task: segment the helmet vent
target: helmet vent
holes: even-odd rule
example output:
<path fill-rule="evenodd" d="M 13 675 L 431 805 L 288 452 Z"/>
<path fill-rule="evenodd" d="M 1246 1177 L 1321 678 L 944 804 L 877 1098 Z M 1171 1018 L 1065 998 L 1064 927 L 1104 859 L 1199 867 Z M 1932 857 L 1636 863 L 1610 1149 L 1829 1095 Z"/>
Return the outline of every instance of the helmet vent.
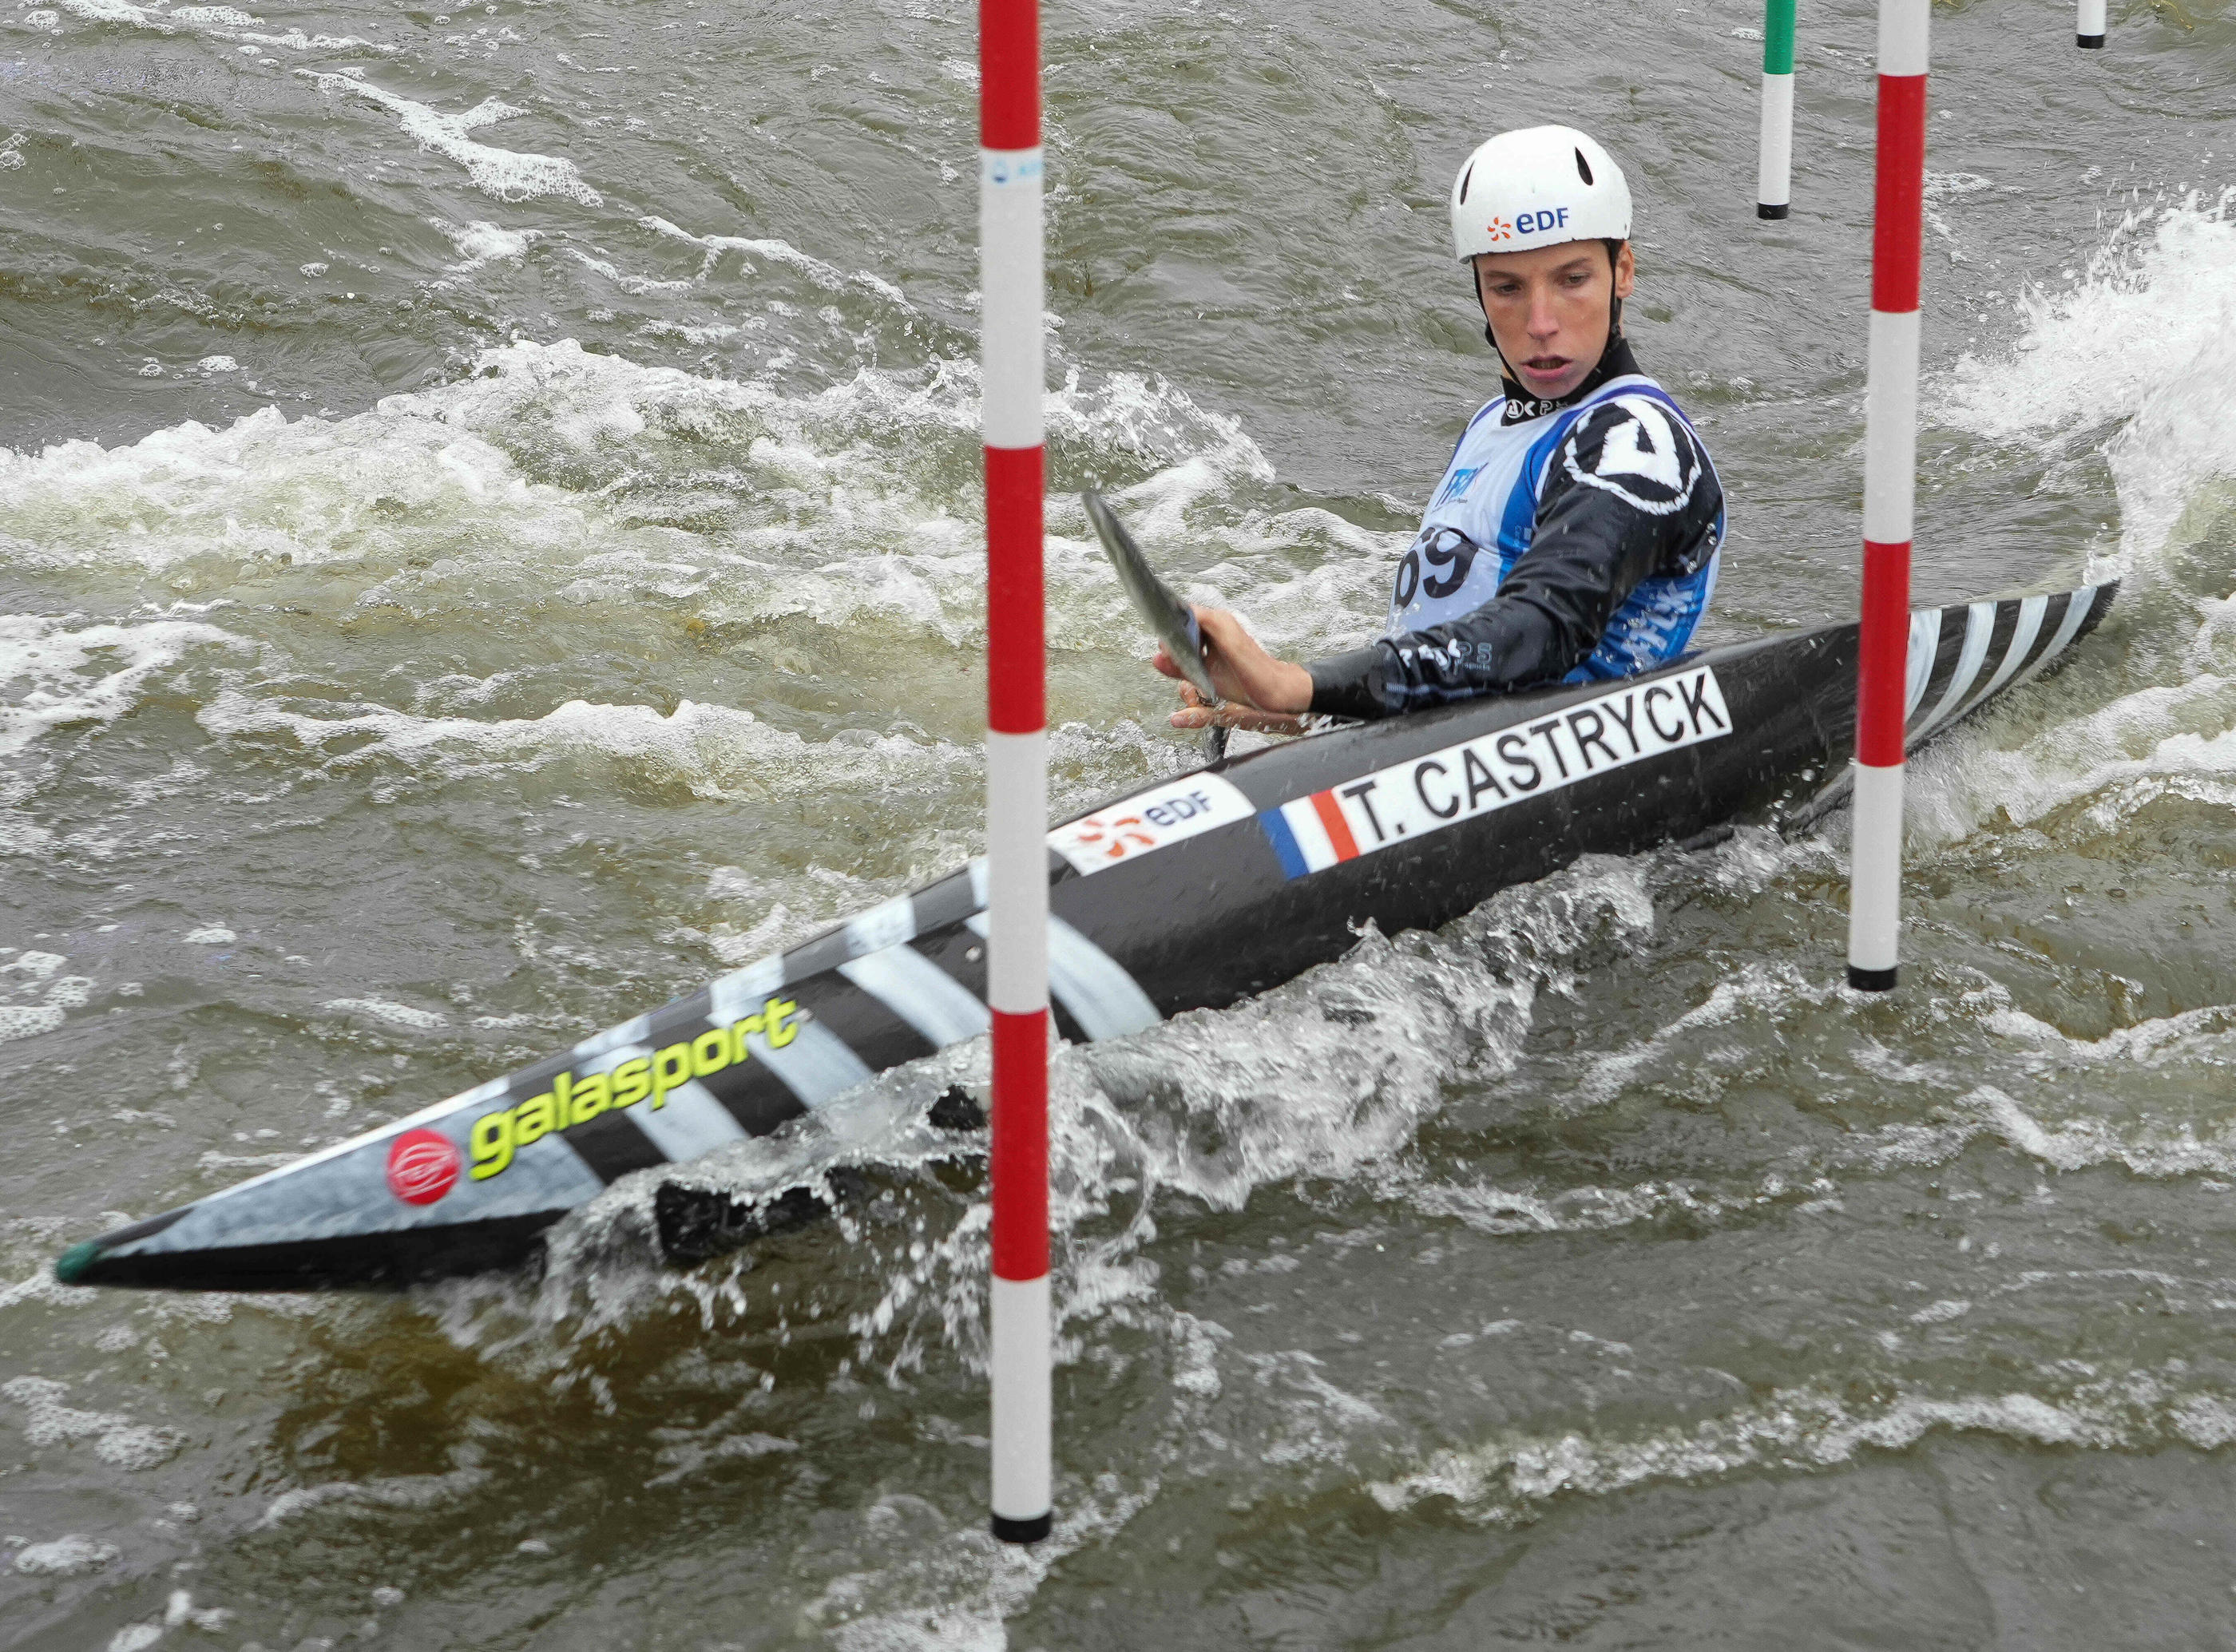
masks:
<path fill-rule="evenodd" d="M 1463 205 L 1466 203 L 1472 174 L 1473 165 L 1471 161 L 1462 178 L 1458 193 L 1458 202 Z"/>
<path fill-rule="evenodd" d="M 1583 183 L 1588 187 L 1593 185 L 1595 181 L 1591 169 L 1582 151 L 1580 148 L 1574 150 L 1577 170 Z"/>

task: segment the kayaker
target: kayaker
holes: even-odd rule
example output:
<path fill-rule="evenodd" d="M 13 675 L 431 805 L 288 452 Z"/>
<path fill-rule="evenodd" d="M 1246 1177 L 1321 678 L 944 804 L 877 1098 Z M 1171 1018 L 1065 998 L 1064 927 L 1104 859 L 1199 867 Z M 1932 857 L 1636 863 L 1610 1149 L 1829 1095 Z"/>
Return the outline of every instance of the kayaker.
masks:
<path fill-rule="evenodd" d="M 1477 411 L 1461 437 L 1415 539 L 1396 571 L 1384 636 L 1366 648 L 1299 665 L 1274 658 L 1227 609 L 1198 608 L 1212 678 L 1228 703 L 1212 709 L 1185 683 L 1174 727 L 1230 726 L 1292 732 L 1306 712 L 1371 720 L 1544 683 L 1621 678 L 1665 664 L 1686 650 L 1714 589 L 1725 522 L 1722 492 L 1707 450 L 1667 391 L 1641 372 L 1621 331 L 1621 304 L 1634 288 L 1631 198 L 1623 173 L 1600 143 L 1569 127 L 1546 126 L 1506 132 L 1479 146 L 1457 173 L 1450 201 L 1457 256 L 1470 267 L 1490 342 L 1502 360 L 1503 394 Z M 1161 649 L 1155 665 L 1169 677 L 1180 675 Z"/>

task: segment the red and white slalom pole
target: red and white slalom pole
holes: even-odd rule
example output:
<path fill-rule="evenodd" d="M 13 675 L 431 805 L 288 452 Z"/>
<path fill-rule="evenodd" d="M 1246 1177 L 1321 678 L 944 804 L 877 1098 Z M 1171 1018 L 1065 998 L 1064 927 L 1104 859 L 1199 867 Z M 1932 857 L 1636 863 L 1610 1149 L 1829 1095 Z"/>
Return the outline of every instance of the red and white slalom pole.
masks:
<path fill-rule="evenodd" d="M 2107 28 L 2107 0 L 2078 0 L 2077 32 L 2077 46 L 2084 49 L 2101 49 L 2104 47 Z"/>
<path fill-rule="evenodd" d="M 1879 0 L 1878 144 L 1868 372 L 1861 639 L 1858 697 L 1848 983 L 1860 991 L 1887 991 L 1896 985 L 1902 854 L 1904 733 L 1918 396 L 1922 231 L 1930 0 Z"/>
<path fill-rule="evenodd" d="M 1048 1159 L 1048 876 L 1042 548 L 1043 253 L 1038 0 L 980 0 L 982 393 L 988 543 L 988 995 L 992 1020 L 990 1365 L 992 1531 L 1006 1542 L 1033 1543 L 1050 1532 L 1052 1435 Z"/>

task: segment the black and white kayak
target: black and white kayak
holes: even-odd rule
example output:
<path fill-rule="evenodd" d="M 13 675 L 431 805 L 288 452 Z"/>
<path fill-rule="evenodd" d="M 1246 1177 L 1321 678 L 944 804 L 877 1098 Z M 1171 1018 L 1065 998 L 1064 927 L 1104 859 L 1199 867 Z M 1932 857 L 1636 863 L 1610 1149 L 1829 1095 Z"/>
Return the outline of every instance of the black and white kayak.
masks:
<path fill-rule="evenodd" d="M 1858 628 L 1851 622 L 1717 648 L 1648 675 L 1493 698 L 1287 741 L 1167 780 L 1069 820 L 1049 834 L 1050 984 L 1058 1030 L 1070 1041 L 1122 1038 L 1186 1010 L 1223 1007 L 1343 955 L 1369 919 L 1386 933 L 1444 925 L 1503 888 L 1543 877 L 1586 853 L 1632 853 L 1736 823 L 1792 824 L 1834 800 L 1852 747 Z M 975 864 L 668 1005 L 397 1122 L 70 1249 L 55 1265 L 65 1283 L 234 1289 L 403 1282 L 512 1265 L 530 1257 L 545 1230 L 621 1178 L 774 1131 L 888 1069 L 987 1031 L 984 875 Z M 1913 746 L 2043 670 L 2099 621 L 2116 586 L 1917 611 L 1909 640 L 1908 738 Z"/>

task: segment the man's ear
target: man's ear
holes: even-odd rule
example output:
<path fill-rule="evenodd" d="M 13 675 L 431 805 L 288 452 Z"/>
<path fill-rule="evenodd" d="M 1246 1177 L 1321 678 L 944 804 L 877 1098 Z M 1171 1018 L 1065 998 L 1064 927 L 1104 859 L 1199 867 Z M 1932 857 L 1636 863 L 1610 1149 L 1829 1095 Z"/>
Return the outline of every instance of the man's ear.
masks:
<path fill-rule="evenodd" d="M 1626 299 L 1631 296 L 1634 289 L 1635 267 L 1634 259 L 1630 243 L 1625 240 L 1615 258 L 1613 271 L 1615 296 L 1619 299 Z"/>

